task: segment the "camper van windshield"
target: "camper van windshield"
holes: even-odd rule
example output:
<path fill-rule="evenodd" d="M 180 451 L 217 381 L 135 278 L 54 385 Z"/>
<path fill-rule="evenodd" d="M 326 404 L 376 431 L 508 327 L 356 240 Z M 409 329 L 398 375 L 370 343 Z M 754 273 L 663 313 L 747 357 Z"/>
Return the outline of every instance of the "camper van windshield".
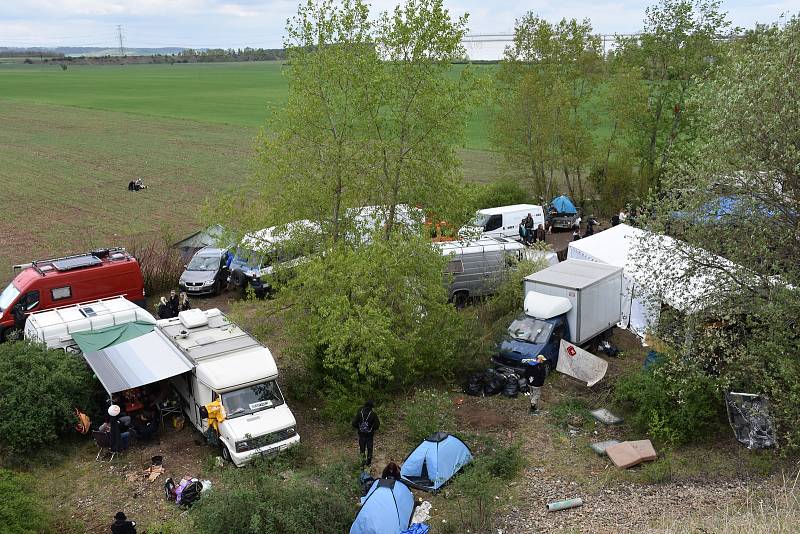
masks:
<path fill-rule="evenodd" d="M 477 213 L 475 217 L 472 222 L 472 225 L 478 227 L 485 227 L 486 224 L 491 216 L 487 214 Z"/>
<path fill-rule="evenodd" d="M 220 256 L 201 256 L 195 255 L 187 266 L 187 270 L 194 271 L 215 271 L 219 268 L 220 262 Z"/>
<path fill-rule="evenodd" d="M 14 301 L 21 292 L 15 287 L 13 283 L 9 283 L 9 284 L 3 291 L 0 295 L 0 312 L 2 312 L 8 308 Z"/>
<path fill-rule="evenodd" d="M 277 384 L 274 380 L 221 394 L 222 405 L 226 408 L 226 417 L 232 418 L 253 413 L 264 409 L 273 408 L 283 404 L 284 400 Z"/>
<path fill-rule="evenodd" d="M 545 343 L 550 336 L 553 328 L 553 324 L 544 321 L 528 317 L 524 317 L 526 318 L 514 320 L 508 328 L 509 335 L 515 339 L 532 343 L 539 344 Z"/>
<path fill-rule="evenodd" d="M 237 250 L 235 257 L 235 261 L 239 262 L 243 265 L 246 265 L 255 268 L 259 268 L 262 261 L 262 254 L 251 251 L 240 246 Z"/>

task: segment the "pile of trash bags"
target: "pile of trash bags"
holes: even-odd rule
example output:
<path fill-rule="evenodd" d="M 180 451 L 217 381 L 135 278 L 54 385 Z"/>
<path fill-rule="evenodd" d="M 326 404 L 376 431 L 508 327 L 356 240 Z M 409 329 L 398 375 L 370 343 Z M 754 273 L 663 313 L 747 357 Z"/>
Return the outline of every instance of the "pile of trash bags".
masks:
<path fill-rule="evenodd" d="M 524 393 L 528 391 L 528 384 L 527 379 L 511 369 L 505 368 L 501 368 L 495 369 L 491 368 L 482 372 L 476 373 L 469 376 L 464 389 L 465 393 L 472 396 L 490 396 L 498 394 L 511 398 L 515 397 L 520 393 Z"/>

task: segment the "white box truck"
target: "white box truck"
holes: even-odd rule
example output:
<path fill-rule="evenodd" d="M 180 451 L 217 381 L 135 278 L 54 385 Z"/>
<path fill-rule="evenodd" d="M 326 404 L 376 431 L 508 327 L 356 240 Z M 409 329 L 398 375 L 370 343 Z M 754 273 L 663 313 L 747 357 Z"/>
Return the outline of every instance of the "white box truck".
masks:
<path fill-rule="evenodd" d="M 524 312 L 511 323 L 494 359 L 499 364 L 514 367 L 521 366 L 521 360 L 543 355 L 553 367 L 557 364 L 561 338 L 575 345 L 584 345 L 611 328 L 620 320 L 622 294 L 622 268 L 614 266 L 579 260 L 568 260 L 527 276 L 524 281 Z"/>

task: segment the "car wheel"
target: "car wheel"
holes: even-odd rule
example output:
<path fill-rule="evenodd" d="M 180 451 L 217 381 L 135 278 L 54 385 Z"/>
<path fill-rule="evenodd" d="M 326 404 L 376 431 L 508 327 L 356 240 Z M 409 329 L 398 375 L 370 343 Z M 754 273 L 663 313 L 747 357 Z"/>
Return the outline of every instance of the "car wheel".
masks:
<path fill-rule="evenodd" d="M 453 303 L 457 309 L 462 309 L 466 307 L 468 299 L 468 293 L 461 291 L 453 294 Z"/>
<path fill-rule="evenodd" d="M 230 453 L 226 445 L 221 445 L 221 454 L 223 458 L 226 462 L 228 462 L 232 463 L 232 459 Z"/>

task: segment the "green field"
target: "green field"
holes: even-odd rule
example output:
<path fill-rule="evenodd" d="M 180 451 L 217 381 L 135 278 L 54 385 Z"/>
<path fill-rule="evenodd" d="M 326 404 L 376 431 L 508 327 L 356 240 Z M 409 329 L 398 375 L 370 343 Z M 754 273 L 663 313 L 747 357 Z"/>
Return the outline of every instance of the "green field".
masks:
<path fill-rule="evenodd" d="M 64 72 L 56 65 L 45 66 L 16 64 L 0 65 L 0 99 L 51 104 L 191 120 L 256 128 L 264 125 L 270 106 L 281 106 L 285 101 L 288 88 L 280 62 L 242 62 L 244 63 L 155 64 L 92 66 L 72 65 Z M 477 110 L 467 129 L 466 147 L 472 149 L 487 149 L 486 110 Z M 491 68 L 478 66 L 482 71 Z"/>
<path fill-rule="evenodd" d="M 278 63 L 246 63 L 104 66 L 72 66 L 65 72 L 56 66 L 0 65 L 0 228 L 0 273 L 7 273 L 10 265 L 45 256 L 79 251 L 94 246 L 126 245 L 132 236 L 179 238 L 205 224 L 199 208 L 221 190 L 240 187 L 251 171 L 254 138 L 267 117 L 268 105 L 278 105 L 285 99 L 286 85 Z M 462 149 L 463 173 L 468 180 L 487 180 L 496 176 L 498 165 L 493 154 L 484 150 Z M 128 193 L 127 182 L 141 175 L 150 189 L 139 193 Z M 484 131 L 479 122 L 472 125 L 475 133 Z M 0 275 L 1 284 L 8 275 Z"/>

